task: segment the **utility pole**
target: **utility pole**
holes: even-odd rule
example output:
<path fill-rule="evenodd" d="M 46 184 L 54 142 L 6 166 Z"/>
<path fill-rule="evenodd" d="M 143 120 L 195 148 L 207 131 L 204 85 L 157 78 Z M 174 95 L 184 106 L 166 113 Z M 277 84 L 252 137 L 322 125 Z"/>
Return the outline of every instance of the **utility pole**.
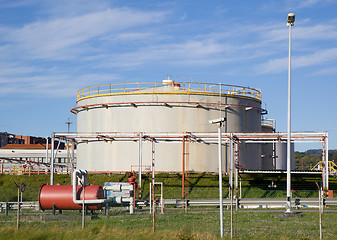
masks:
<path fill-rule="evenodd" d="M 288 116 L 287 137 L 287 190 L 286 209 L 286 213 L 290 213 L 292 212 L 291 207 L 291 28 L 294 24 L 295 18 L 295 14 L 293 13 L 289 13 L 287 19 L 287 25 L 289 28 L 289 51 L 288 72 Z"/>
<path fill-rule="evenodd" d="M 70 123 L 70 118 L 68 118 L 68 121 L 64 124 L 67 124 L 68 125 L 67 130 L 68 134 L 70 131 L 70 126 L 72 123 L 71 121 Z"/>

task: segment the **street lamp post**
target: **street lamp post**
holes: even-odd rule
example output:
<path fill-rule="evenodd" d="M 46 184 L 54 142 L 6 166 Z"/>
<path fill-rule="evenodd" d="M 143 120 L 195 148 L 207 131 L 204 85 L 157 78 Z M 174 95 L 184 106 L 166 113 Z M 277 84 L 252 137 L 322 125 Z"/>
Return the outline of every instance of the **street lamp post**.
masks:
<path fill-rule="evenodd" d="M 287 19 L 287 26 L 289 26 L 289 47 L 288 78 L 288 116 L 287 147 L 287 190 L 286 213 L 290 213 L 292 212 L 291 207 L 291 28 L 294 24 L 295 18 L 295 14 L 293 13 L 289 13 Z"/>
<path fill-rule="evenodd" d="M 219 195 L 220 215 L 220 233 L 222 239 L 224 234 L 223 214 L 223 201 L 222 182 L 222 144 L 221 127 L 224 121 L 226 121 L 226 118 L 217 118 L 219 119 L 210 120 L 209 123 L 213 124 L 217 124 L 218 128 L 218 150 L 219 170 Z"/>

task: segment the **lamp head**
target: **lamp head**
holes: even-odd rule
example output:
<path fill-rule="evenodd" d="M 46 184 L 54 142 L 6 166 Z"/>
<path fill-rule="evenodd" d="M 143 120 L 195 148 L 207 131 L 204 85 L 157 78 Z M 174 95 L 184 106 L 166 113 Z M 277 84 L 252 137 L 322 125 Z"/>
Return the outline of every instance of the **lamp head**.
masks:
<path fill-rule="evenodd" d="M 287 19 L 287 26 L 293 26 L 294 24 L 295 18 L 295 14 L 293 13 L 289 13 Z"/>
<path fill-rule="evenodd" d="M 220 124 L 225 121 L 226 121 L 226 118 L 223 117 L 223 118 L 214 119 L 209 121 L 210 124 Z"/>

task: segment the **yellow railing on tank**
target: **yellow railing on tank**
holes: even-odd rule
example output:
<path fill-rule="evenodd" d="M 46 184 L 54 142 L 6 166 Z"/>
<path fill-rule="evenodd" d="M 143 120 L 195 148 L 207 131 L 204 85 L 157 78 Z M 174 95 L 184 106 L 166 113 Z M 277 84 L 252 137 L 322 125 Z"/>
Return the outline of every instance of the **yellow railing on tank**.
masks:
<path fill-rule="evenodd" d="M 147 82 L 125 83 L 121 83 L 100 85 L 88 87 L 81 89 L 77 92 L 77 101 L 88 98 L 107 95 L 133 94 L 164 93 L 197 94 L 220 95 L 224 95 L 241 96 L 251 98 L 256 100 L 261 101 L 261 93 L 259 90 L 251 88 L 233 85 L 219 84 L 206 83 L 184 82 L 177 82 L 170 80 L 167 82 Z"/>
<path fill-rule="evenodd" d="M 275 129 L 275 120 L 273 119 L 268 119 L 266 118 L 264 119 L 265 118 L 261 119 L 261 125 L 264 126 L 269 127 L 273 129 Z"/>

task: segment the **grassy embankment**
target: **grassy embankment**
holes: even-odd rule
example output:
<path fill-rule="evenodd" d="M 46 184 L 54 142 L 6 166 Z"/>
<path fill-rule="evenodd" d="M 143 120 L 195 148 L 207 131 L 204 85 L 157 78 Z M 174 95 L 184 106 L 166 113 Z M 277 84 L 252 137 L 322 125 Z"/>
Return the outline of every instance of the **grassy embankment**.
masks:
<path fill-rule="evenodd" d="M 50 175 L 0 175 L 0 201 L 16 201 L 17 197 L 17 190 L 14 182 L 15 180 L 18 184 L 25 183 L 26 190 L 23 195 L 23 201 L 37 201 L 39 189 L 42 184 L 47 184 L 50 180 Z M 285 197 L 286 181 L 285 177 L 269 177 L 261 176 L 259 177 L 249 177 L 243 178 L 241 183 L 242 193 L 241 191 L 242 198 L 258 198 L 281 197 Z M 188 198 L 218 198 L 218 176 L 210 174 L 200 174 L 190 173 L 188 182 L 186 181 L 185 189 L 188 189 Z M 156 174 L 156 182 L 164 182 L 164 198 L 181 198 L 181 174 Z M 294 178 L 292 179 L 293 197 L 317 197 L 317 188 L 315 182 L 320 181 L 319 177 L 313 178 Z M 88 183 L 102 185 L 106 182 L 127 182 L 127 174 L 105 175 L 97 175 L 89 174 L 88 179 Z M 70 184 L 70 176 L 66 175 L 55 175 L 54 180 L 55 184 L 67 185 Z M 148 198 L 149 180 L 149 175 L 143 174 L 143 180 L 144 198 Z M 228 191 L 228 176 L 223 177 L 224 197 L 227 197 Z M 330 178 L 330 189 L 337 190 L 337 183 L 336 178 Z"/>

